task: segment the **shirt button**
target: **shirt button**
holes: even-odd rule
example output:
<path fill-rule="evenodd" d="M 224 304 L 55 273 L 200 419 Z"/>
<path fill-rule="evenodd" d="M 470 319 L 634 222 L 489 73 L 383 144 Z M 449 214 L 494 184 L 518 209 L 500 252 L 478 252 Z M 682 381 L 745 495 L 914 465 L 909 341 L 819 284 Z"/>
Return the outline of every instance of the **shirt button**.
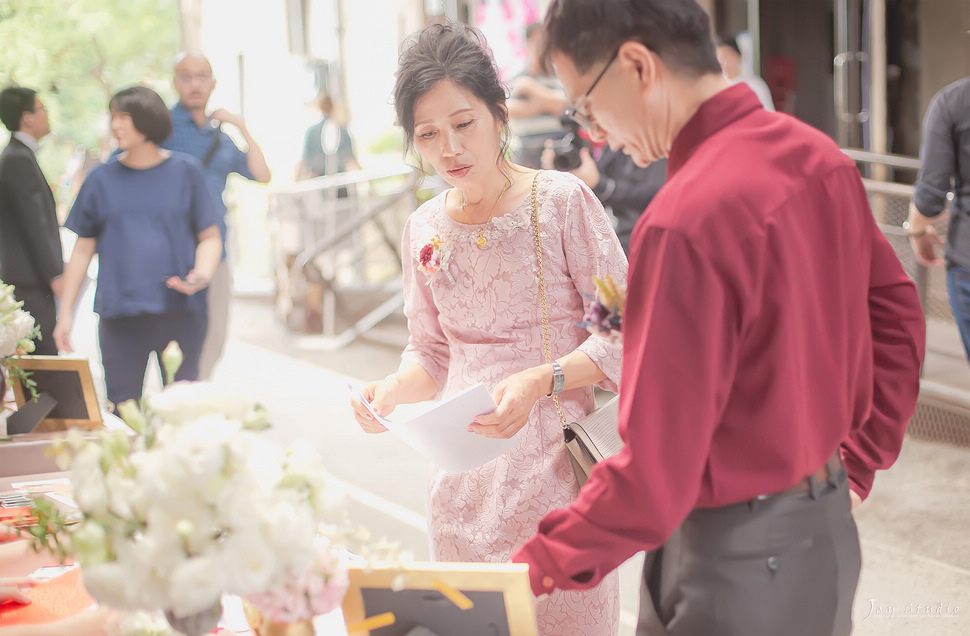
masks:
<path fill-rule="evenodd" d="M 779 566 L 779 561 L 776 556 L 772 556 L 767 559 L 767 566 L 769 570 L 773 571 L 777 571 Z"/>
<path fill-rule="evenodd" d="M 546 588 L 550 589 L 554 588 L 555 584 L 553 578 L 549 576 L 544 576 L 542 580 L 542 585 Z"/>

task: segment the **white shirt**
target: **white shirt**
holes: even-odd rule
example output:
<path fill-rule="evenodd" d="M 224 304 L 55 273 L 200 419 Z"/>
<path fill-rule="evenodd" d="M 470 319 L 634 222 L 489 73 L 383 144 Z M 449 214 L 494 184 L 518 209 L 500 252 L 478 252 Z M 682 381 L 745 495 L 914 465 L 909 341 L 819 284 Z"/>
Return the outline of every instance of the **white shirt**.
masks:
<path fill-rule="evenodd" d="M 12 132 L 12 137 L 16 138 L 29 148 L 35 153 L 38 151 L 39 147 L 38 141 L 30 135 L 21 131 Z"/>

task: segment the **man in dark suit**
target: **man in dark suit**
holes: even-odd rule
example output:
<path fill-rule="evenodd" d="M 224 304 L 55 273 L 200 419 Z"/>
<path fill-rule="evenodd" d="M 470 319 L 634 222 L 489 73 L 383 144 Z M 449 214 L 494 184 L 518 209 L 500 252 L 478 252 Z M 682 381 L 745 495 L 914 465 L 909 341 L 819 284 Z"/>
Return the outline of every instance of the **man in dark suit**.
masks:
<path fill-rule="evenodd" d="M 52 334 L 56 319 L 55 296 L 59 296 L 63 261 L 53 195 L 35 156 L 39 140 L 50 132 L 47 112 L 34 90 L 21 87 L 9 87 L 0 92 L 0 119 L 11 133 L 11 140 L 0 156 L 0 279 L 16 287 L 15 294 L 40 327 L 42 339 L 37 345 L 35 353 L 56 355 L 57 351 Z"/>

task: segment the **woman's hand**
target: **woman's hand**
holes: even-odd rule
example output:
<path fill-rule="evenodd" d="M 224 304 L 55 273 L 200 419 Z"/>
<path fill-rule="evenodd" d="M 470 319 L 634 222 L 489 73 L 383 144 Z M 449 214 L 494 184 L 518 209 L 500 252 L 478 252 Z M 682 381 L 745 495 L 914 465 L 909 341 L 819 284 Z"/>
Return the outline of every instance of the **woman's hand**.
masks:
<path fill-rule="evenodd" d="M 207 287 L 209 283 L 207 279 L 197 274 L 195 270 L 191 270 L 184 279 L 177 276 L 173 276 L 166 280 L 166 286 L 180 293 L 191 296 Z"/>
<path fill-rule="evenodd" d="M 62 315 L 57 320 L 53 332 L 53 337 L 58 351 L 63 351 L 69 353 L 73 351 L 70 341 L 70 337 L 72 328 L 72 318 L 68 315 Z"/>
<path fill-rule="evenodd" d="M 400 383 L 396 377 L 392 375 L 385 379 L 365 386 L 361 392 L 363 396 L 370 404 L 374 411 L 383 417 L 391 413 L 400 402 Z M 388 431 L 383 425 L 377 422 L 360 400 L 353 398 L 351 402 L 356 420 L 365 432 L 374 434 Z"/>
<path fill-rule="evenodd" d="M 473 424 L 467 430 L 487 437 L 507 439 L 516 434 L 527 422 L 533 407 L 538 399 L 548 394 L 552 386 L 552 366 L 543 365 L 514 374 L 498 384 L 493 392 L 492 396 L 497 405 L 495 412 L 478 416 Z"/>
<path fill-rule="evenodd" d="M 399 370 L 382 380 L 365 386 L 360 393 L 380 417 L 385 417 L 392 412 L 397 405 L 419 402 L 433 398 L 438 392 L 438 385 L 432 376 L 416 362 L 403 362 Z M 387 430 L 384 426 L 377 422 L 360 400 L 353 398 L 351 402 L 355 417 L 363 430 L 368 433 L 381 433 Z"/>
<path fill-rule="evenodd" d="M 26 532 L 22 533 L 19 529 L 3 524 L 0 524 L 0 542 L 11 541 L 26 536 Z M 1 553 L 0 557 L 2 557 Z M 2 580 L 1 576 L 0 580 Z"/>
<path fill-rule="evenodd" d="M 14 578 L 0 579 L 0 604 L 7 602 L 11 602 L 23 605 L 31 604 L 31 600 L 22 591 L 36 585 L 36 581 L 25 577 L 21 578 Z"/>
<path fill-rule="evenodd" d="M 124 614 L 105 607 L 98 607 L 91 610 L 87 610 L 54 624 L 60 628 L 59 634 L 71 634 L 77 636 L 100 636 L 110 634 L 119 633 Z"/>

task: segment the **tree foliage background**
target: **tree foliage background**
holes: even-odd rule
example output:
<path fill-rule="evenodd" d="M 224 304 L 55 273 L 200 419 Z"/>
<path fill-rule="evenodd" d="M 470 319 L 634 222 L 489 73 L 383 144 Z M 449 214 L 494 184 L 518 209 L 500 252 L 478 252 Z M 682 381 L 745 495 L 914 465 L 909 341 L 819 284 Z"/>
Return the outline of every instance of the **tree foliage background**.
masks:
<path fill-rule="evenodd" d="M 171 65 L 177 48 L 177 0 L 0 0 L 0 82 L 3 86 L 18 84 L 35 89 L 49 110 L 52 133 L 43 143 L 39 158 L 50 182 L 61 182 L 66 167 L 84 151 L 98 153 L 108 151 L 107 105 L 110 96 L 122 88 L 136 84 L 144 84 L 153 88 L 170 104 L 174 96 Z M 66 192 L 58 191 L 59 200 L 63 201 Z"/>

